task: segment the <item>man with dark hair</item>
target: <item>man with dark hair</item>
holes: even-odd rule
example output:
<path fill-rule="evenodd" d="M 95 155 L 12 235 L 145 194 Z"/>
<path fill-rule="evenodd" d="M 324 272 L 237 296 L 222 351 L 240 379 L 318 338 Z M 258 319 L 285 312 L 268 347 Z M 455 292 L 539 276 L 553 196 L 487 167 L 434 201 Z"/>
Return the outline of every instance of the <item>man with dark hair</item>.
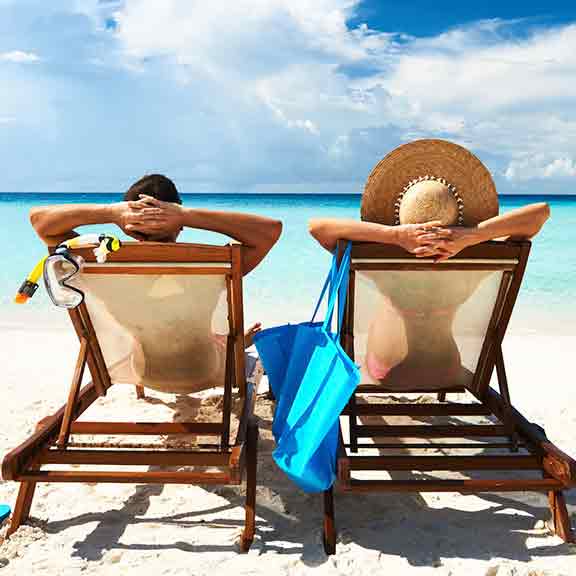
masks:
<path fill-rule="evenodd" d="M 65 240 L 76 236 L 75 228 L 82 225 L 115 224 L 131 237 L 142 241 L 175 242 L 181 230 L 186 227 L 208 230 L 227 235 L 243 245 L 243 273 L 247 274 L 259 264 L 279 238 L 282 228 L 281 221 L 261 216 L 236 212 L 215 211 L 185 207 L 173 182 L 163 175 L 153 174 L 145 176 L 133 184 L 125 194 L 122 202 L 107 204 L 67 204 L 34 207 L 30 213 L 30 221 L 40 238 L 49 245 L 56 245 Z"/>
<path fill-rule="evenodd" d="M 124 201 L 135 201 L 139 200 L 141 194 L 153 197 L 162 201 L 182 204 L 182 201 L 174 183 L 170 179 L 163 175 L 155 174 L 151 174 L 143 177 L 130 186 L 128 190 L 124 195 Z"/>

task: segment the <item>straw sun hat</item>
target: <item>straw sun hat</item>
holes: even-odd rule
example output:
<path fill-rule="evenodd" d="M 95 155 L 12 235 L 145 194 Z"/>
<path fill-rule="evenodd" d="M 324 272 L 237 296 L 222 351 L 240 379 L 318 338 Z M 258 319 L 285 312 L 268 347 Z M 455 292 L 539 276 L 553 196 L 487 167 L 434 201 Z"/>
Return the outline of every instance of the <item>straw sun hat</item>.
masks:
<path fill-rule="evenodd" d="M 390 225 L 425 222 L 439 219 L 443 225 L 473 226 L 498 214 L 498 199 L 494 183 L 488 170 L 477 157 L 461 146 L 444 140 L 425 139 L 415 141 L 399 146 L 383 158 L 373 169 L 367 180 L 362 198 L 361 213 L 362 220 Z"/>

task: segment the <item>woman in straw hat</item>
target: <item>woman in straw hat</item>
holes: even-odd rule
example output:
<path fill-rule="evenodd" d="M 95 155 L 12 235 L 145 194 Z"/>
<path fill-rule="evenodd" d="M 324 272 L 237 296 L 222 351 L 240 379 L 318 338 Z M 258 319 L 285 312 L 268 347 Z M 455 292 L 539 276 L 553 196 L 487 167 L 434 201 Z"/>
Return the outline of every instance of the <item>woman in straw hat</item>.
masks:
<path fill-rule="evenodd" d="M 311 234 L 324 248 L 333 251 L 339 239 L 396 244 L 419 257 L 433 257 L 438 260 L 449 258 L 468 246 L 492 239 L 509 237 L 530 238 L 538 232 L 549 216 L 549 206 L 545 203 L 536 203 L 499 215 L 497 193 L 490 173 L 477 157 L 463 147 L 447 141 L 430 139 L 411 142 L 400 146 L 391 152 L 374 167 L 366 183 L 361 206 L 361 220 L 320 218 L 310 220 L 309 229 Z"/>
<path fill-rule="evenodd" d="M 312 219 L 309 225 L 310 234 L 325 248 L 333 251 L 339 239 L 395 244 L 416 255 L 441 261 L 453 256 L 468 246 L 496 238 L 530 238 L 536 234 L 549 216 L 548 204 L 542 203 L 533 204 L 499 215 L 497 193 L 490 173 L 477 157 L 461 146 L 443 140 L 420 140 L 402 145 L 391 152 L 376 165 L 367 180 L 361 204 L 361 221 L 342 219 Z M 368 332 L 364 370 L 371 381 L 385 382 L 392 389 L 401 389 L 405 381 L 417 382 L 423 388 L 465 385 L 473 376 L 462 364 L 452 330 L 457 309 L 475 292 L 486 273 L 481 272 L 464 277 L 457 282 L 438 284 L 444 280 L 435 275 L 429 275 L 425 281 L 412 285 L 395 273 L 383 274 L 375 284 L 382 297 L 379 312 L 373 316 Z M 412 312 L 416 304 L 419 314 Z"/>

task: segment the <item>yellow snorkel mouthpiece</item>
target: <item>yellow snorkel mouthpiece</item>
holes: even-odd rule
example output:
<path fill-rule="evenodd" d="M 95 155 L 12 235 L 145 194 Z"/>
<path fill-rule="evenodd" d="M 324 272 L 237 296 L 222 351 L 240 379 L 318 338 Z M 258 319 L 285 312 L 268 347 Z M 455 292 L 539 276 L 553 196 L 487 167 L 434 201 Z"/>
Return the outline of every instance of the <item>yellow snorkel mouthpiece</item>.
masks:
<path fill-rule="evenodd" d="M 62 243 L 56 248 L 54 255 L 43 257 L 35 266 L 17 291 L 14 302 L 18 304 L 24 304 L 32 297 L 38 288 L 39 277 L 43 275 L 46 262 L 49 258 L 60 257 L 70 249 L 84 247 L 96 244 L 98 246 L 93 251 L 99 264 L 105 262 L 108 254 L 119 250 L 121 246 L 121 241 L 114 236 L 106 234 L 87 234 L 73 238 Z M 46 283 L 46 276 L 44 273 L 44 279 Z M 48 285 L 49 293 L 51 292 Z"/>
<path fill-rule="evenodd" d="M 45 256 L 37 263 L 20 287 L 14 299 L 14 302 L 20 304 L 26 303 L 34 294 L 38 287 L 38 281 L 43 271 L 44 264 L 48 256 Z"/>

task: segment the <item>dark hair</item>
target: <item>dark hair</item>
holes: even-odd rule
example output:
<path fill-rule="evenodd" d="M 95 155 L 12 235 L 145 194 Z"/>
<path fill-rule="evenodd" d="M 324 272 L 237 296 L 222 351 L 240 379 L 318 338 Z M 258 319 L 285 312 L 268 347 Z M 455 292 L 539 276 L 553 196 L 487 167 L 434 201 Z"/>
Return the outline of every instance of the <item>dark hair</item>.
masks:
<path fill-rule="evenodd" d="M 133 184 L 124 195 L 124 201 L 138 201 L 140 194 L 145 194 L 166 202 L 173 202 L 182 205 L 182 201 L 174 183 L 170 179 L 163 175 L 157 174 L 151 174 L 143 177 Z"/>

